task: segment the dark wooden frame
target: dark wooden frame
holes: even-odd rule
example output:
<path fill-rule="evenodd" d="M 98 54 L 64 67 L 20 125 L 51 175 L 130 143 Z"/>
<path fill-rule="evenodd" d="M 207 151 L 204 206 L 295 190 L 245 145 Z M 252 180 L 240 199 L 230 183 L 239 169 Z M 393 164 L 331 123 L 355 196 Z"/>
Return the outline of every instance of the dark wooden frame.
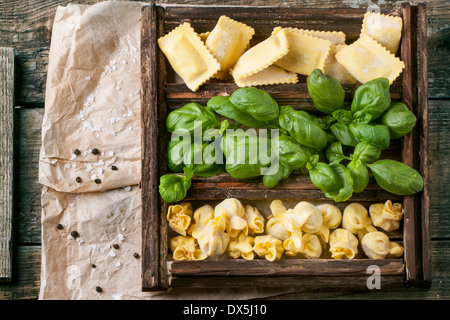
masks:
<path fill-rule="evenodd" d="M 389 237 L 400 237 L 405 248 L 404 258 L 379 260 L 357 259 L 344 261 L 329 259 L 308 260 L 302 259 L 283 259 L 277 262 L 271 262 L 260 259 L 249 261 L 238 259 L 191 261 L 169 261 L 167 237 L 168 229 L 166 220 L 167 204 L 161 200 L 158 190 L 159 177 L 167 172 L 166 155 L 167 133 L 165 129 L 165 120 L 171 107 L 194 101 L 201 103 L 218 94 L 233 92 L 237 87 L 232 83 L 209 82 L 193 93 L 182 83 L 166 81 L 168 68 L 165 58 L 157 46 L 157 39 L 182 22 L 194 20 L 200 32 L 210 30 L 219 16 L 223 14 L 256 27 L 268 34 L 275 25 L 266 23 L 269 19 L 278 25 L 291 25 L 300 21 L 317 20 L 328 22 L 321 25 L 321 30 L 341 30 L 355 36 L 365 11 L 361 9 L 312 9 L 263 7 L 159 6 L 154 4 L 144 6 L 141 14 L 142 110 L 142 274 L 142 290 L 147 291 L 161 290 L 177 286 L 199 286 L 203 287 L 230 286 L 296 286 L 322 288 L 342 287 L 347 288 L 366 288 L 367 267 L 374 264 L 380 267 L 382 287 L 404 285 L 427 286 L 431 283 L 429 217 L 427 127 L 428 112 L 427 97 L 426 7 L 422 4 L 414 6 L 404 2 L 396 13 L 403 17 L 404 24 L 400 55 L 406 66 L 402 76 L 391 85 L 392 100 L 403 101 L 420 119 L 413 132 L 403 138 L 398 147 L 400 160 L 418 169 L 424 178 L 424 191 L 404 198 L 387 193 L 372 182 L 363 193 L 354 195 L 349 201 L 379 201 L 388 199 L 403 201 L 405 208 L 403 234 L 395 233 Z M 225 173 L 206 179 L 195 178 L 185 200 L 215 200 L 231 197 L 242 199 L 294 199 L 329 200 L 303 175 L 294 176 L 273 189 L 266 189 L 259 179 L 236 180 Z M 307 111 L 309 97 L 304 79 L 297 84 L 277 85 L 264 87 L 276 100 L 288 103 L 301 103 Z M 351 97 L 357 86 L 345 86 L 347 97 Z M 298 27 L 308 28 L 305 24 Z"/>

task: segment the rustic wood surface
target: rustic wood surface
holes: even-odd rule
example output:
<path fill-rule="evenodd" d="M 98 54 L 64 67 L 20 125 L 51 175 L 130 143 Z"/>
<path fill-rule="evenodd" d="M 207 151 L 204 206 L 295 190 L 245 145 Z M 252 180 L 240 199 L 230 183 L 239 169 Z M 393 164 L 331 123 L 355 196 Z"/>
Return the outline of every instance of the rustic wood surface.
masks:
<path fill-rule="evenodd" d="M 13 152 L 14 116 L 14 48 L 4 48 L 0 47 L 0 149 L 0 281 L 10 281 L 12 274 L 12 245 L 13 235 L 12 231 L 13 211 Z"/>
<path fill-rule="evenodd" d="M 11 282 L 0 284 L 0 299 L 37 299 L 40 281 L 40 255 L 41 231 L 40 218 L 41 214 L 40 197 L 41 186 L 37 183 L 41 125 L 43 113 L 46 71 L 54 13 L 58 5 L 65 6 L 71 1 L 50 0 L 25 0 L 23 1 L 1 1 L 0 6 L 0 46 L 14 48 L 16 63 L 15 103 L 14 180 L 14 194 L 15 200 L 14 217 L 13 278 Z M 309 286 L 292 293 L 270 298 L 275 299 L 450 299 L 450 209 L 450 170 L 449 166 L 450 150 L 450 139 L 447 134 L 450 123 L 450 90 L 448 78 L 450 67 L 450 3 L 446 0 L 431 0 L 427 1 L 410 1 L 414 3 L 423 2 L 427 4 L 428 65 L 422 70 L 428 71 L 428 102 L 429 164 L 430 188 L 429 193 L 431 260 L 431 271 L 432 283 L 430 288 L 391 288 L 382 290 L 358 291 L 341 288 L 319 291 Z M 265 1 L 231 0 L 226 5 L 295 6 L 302 6 L 310 8 L 345 8 L 354 7 L 365 8 L 369 4 L 378 1 L 349 0 L 345 1 L 325 0 L 285 1 L 269 0 Z M 216 0 L 177 0 L 157 2 L 164 4 L 224 4 Z M 382 0 L 382 11 L 388 12 L 401 6 L 401 1 Z M 74 1 L 73 2 L 91 4 L 99 1 Z M 418 99 L 424 99 L 420 94 L 420 87 Z"/>

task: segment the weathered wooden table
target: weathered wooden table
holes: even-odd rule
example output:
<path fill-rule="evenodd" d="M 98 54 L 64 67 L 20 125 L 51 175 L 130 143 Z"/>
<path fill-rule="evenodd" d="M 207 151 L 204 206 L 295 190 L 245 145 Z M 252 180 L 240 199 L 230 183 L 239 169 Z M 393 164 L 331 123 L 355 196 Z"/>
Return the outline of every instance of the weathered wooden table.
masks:
<path fill-rule="evenodd" d="M 14 189 L 12 282 L 0 283 L 0 299 L 37 299 L 40 285 L 41 213 L 40 195 L 41 187 L 38 183 L 38 163 L 41 140 L 41 124 L 44 111 L 44 97 L 49 48 L 54 15 L 58 5 L 64 6 L 71 2 L 62 0 L 26 0 L 22 1 L 0 1 L 0 47 L 13 47 L 15 54 L 15 61 L 14 158 Z M 431 251 L 432 283 L 431 288 L 404 288 L 385 290 L 375 290 L 360 292 L 336 289 L 332 291 L 301 291 L 271 298 L 278 299 L 450 299 L 450 203 L 450 138 L 447 134 L 450 123 L 450 83 L 448 79 L 450 68 L 450 3 L 446 0 L 411 1 L 411 3 L 423 2 L 427 4 L 428 19 L 429 137 Z M 250 5 L 265 6 L 302 6 L 306 8 L 349 7 L 365 8 L 369 5 L 378 4 L 378 1 L 355 0 L 306 0 L 302 1 L 286 0 L 281 1 L 273 0 L 232 0 L 225 3 L 217 0 L 173 0 L 166 0 L 157 3 Z M 401 1 L 379 1 L 383 11 L 388 11 L 400 5 Z M 73 1 L 79 3 L 91 4 L 98 1 Z"/>

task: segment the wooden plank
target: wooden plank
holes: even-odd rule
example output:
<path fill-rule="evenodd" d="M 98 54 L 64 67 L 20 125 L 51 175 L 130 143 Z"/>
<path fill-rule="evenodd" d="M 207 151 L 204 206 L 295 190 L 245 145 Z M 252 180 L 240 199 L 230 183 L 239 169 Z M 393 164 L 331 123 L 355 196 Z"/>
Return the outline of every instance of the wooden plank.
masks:
<path fill-rule="evenodd" d="M 417 49 L 416 38 L 416 20 L 417 10 L 416 6 L 412 6 L 408 3 L 403 3 L 402 8 L 403 28 L 402 32 L 401 53 L 401 60 L 406 64 L 402 74 L 402 101 L 413 113 L 417 115 L 417 88 L 415 79 L 417 79 L 416 68 L 417 63 L 415 53 Z M 421 259 L 419 239 L 420 236 L 419 229 L 420 199 L 417 195 L 406 196 L 403 203 L 405 212 L 404 221 L 404 232 L 406 275 L 405 281 L 409 285 L 417 285 L 421 276 Z M 403 138 L 402 162 L 414 168 L 418 169 L 419 164 L 418 159 L 418 125 L 410 133 Z"/>
<path fill-rule="evenodd" d="M 12 231 L 13 215 L 13 160 L 14 126 L 14 52 L 12 48 L 0 48 L 0 138 L 1 136 L 0 145 L 0 281 L 11 281 L 12 277 L 12 247 L 13 235 Z"/>
<path fill-rule="evenodd" d="M 158 109 L 163 109 L 164 106 L 161 101 L 160 83 L 157 81 L 159 72 L 159 60 L 157 54 L 156 42 L 159 19 L 156 4 L 148 6 L 143 6 L 141 14 L 141 47 L 142 83 L 142 144 L 142 177 L 141 181 L 142 193 L 142 248 L 143 252 L 142 267 L 144 271 L 142 279 L 142 288 L 147 291 L 154 290 L 162 290 L 167 288 L 167 277 L 162 264 L 161 257 L 165 251 L 160 242 L 161 224 L 162 220 L 160 214 L 160 200 L 158 192 L 158 187 L 160 172 L 160 162 L 158 157 L 153 156 L 159 149 L 158 137 L 161 131 L 158 124 L 160 123 Z"/>
<path fill-rule="evenodd" d="M 424 179 L 424 189 L 421 200 L 421 225 L 422 267 L 423 281 L 422 285 L 429 287 L 432 281 L 431 262 L 431 247 L 430 224 L 430 205 L 429 182 L 429 164 L 428 111 L 428 65 L 427 42 L 427 12 L 425 4 L 418 4 L 417 18 L 418 42 L 417 46 L 418 76 L 418 88 L 417 92 L 418 100 L 418 109 L 420 133 L 420 156 L 421 160 L 420 167 L 420 171 Z"/>

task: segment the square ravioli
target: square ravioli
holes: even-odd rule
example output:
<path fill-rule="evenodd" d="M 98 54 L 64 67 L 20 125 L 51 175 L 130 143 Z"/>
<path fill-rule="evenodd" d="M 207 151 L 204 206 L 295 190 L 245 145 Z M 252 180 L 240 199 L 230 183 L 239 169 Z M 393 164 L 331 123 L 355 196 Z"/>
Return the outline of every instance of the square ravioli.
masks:
<path fill-rule="evenodd" d="M 276 35 L 283 30 L 285 31 L 289 48 L 289 52 L 283 57 L 275 62 L 274 64 L 288 71 L 289 71 L 305 75 L 310 75 L 311 72 L 317 68 L 323 70 L 324 64 L 331 47 L 331 41 L 309 35 L 295 28 L 275 28 L 273 34 Z"/>
<path fill-rule="evenodd" d="M 220 64 L 220 72 L 214 76 L 222 79 L 228 75 L 228 71 L 232 68 L 248 46 L 255 32 L 253 28 L 232 19 L 226 16 L 221 16 L 213 30 L 206 36 L 205 44 Z"/>
<path fill-rule="evenodd" d="M 345 44 L 346 36 L 344 32 L 340 31 L 325 31 L 313 30 L 299 29 L 300 32 L 307 34 L 311 36 L 324 39 L 329 41 L 334 45 L 341 45 Z"/>
<path fill-rule="evenodd" d="M 358 40 L 342 49 L 335 55 L 336 60 L 347 69 L 350 74 L 362 83 L 369 81 L 376 78 L 383 77 L 387 78 L 391 84 L 400 74 L 405 66 L 403 62 L 395 56 L 370 36 L 364 33 L 360 37 Z"/>
<path fill-rule="evenodd" d="M 174 70 L 183 80 L 191 91 L 197 91 L 199 87 L 214 75 L 220 68 L 220 64 L 215 58 L 202 41 L 200 37 L 194 30 L 189 23 L 183 23 L 165 36 L 158 39 L 158 45 L 165 55 Z"/>
<path fill-rule="evenodd" d="M 357 84 L 360 82 L 352 76 L 335 58 L 336 53 L 348 45 L 332 45 L 328 56 L 325 62 L 323 73 L 329 75 L 330 75 L 337 79 L 341 84 Z"/>
<path fill-rule="evenodd" d="M 364 16 L 361 34 L 365 33 L 369 35 L 377 41 L 392 53 L 396 54 L 398 50 L 400 42 L 402 30 L 402 18 L 400 17 L 386 15 L 372 12 L 367 12 Z"/>
<path fill-rule="evenodd" d="M 287 39 L 284 30 L 283 31 L 271 36 L 258 44 L 252 47 L 241 56 L 231 71 L 232 76 L 236 80 L 252 75 L 266 68 L 287 54 L 289 50 Z"/>

